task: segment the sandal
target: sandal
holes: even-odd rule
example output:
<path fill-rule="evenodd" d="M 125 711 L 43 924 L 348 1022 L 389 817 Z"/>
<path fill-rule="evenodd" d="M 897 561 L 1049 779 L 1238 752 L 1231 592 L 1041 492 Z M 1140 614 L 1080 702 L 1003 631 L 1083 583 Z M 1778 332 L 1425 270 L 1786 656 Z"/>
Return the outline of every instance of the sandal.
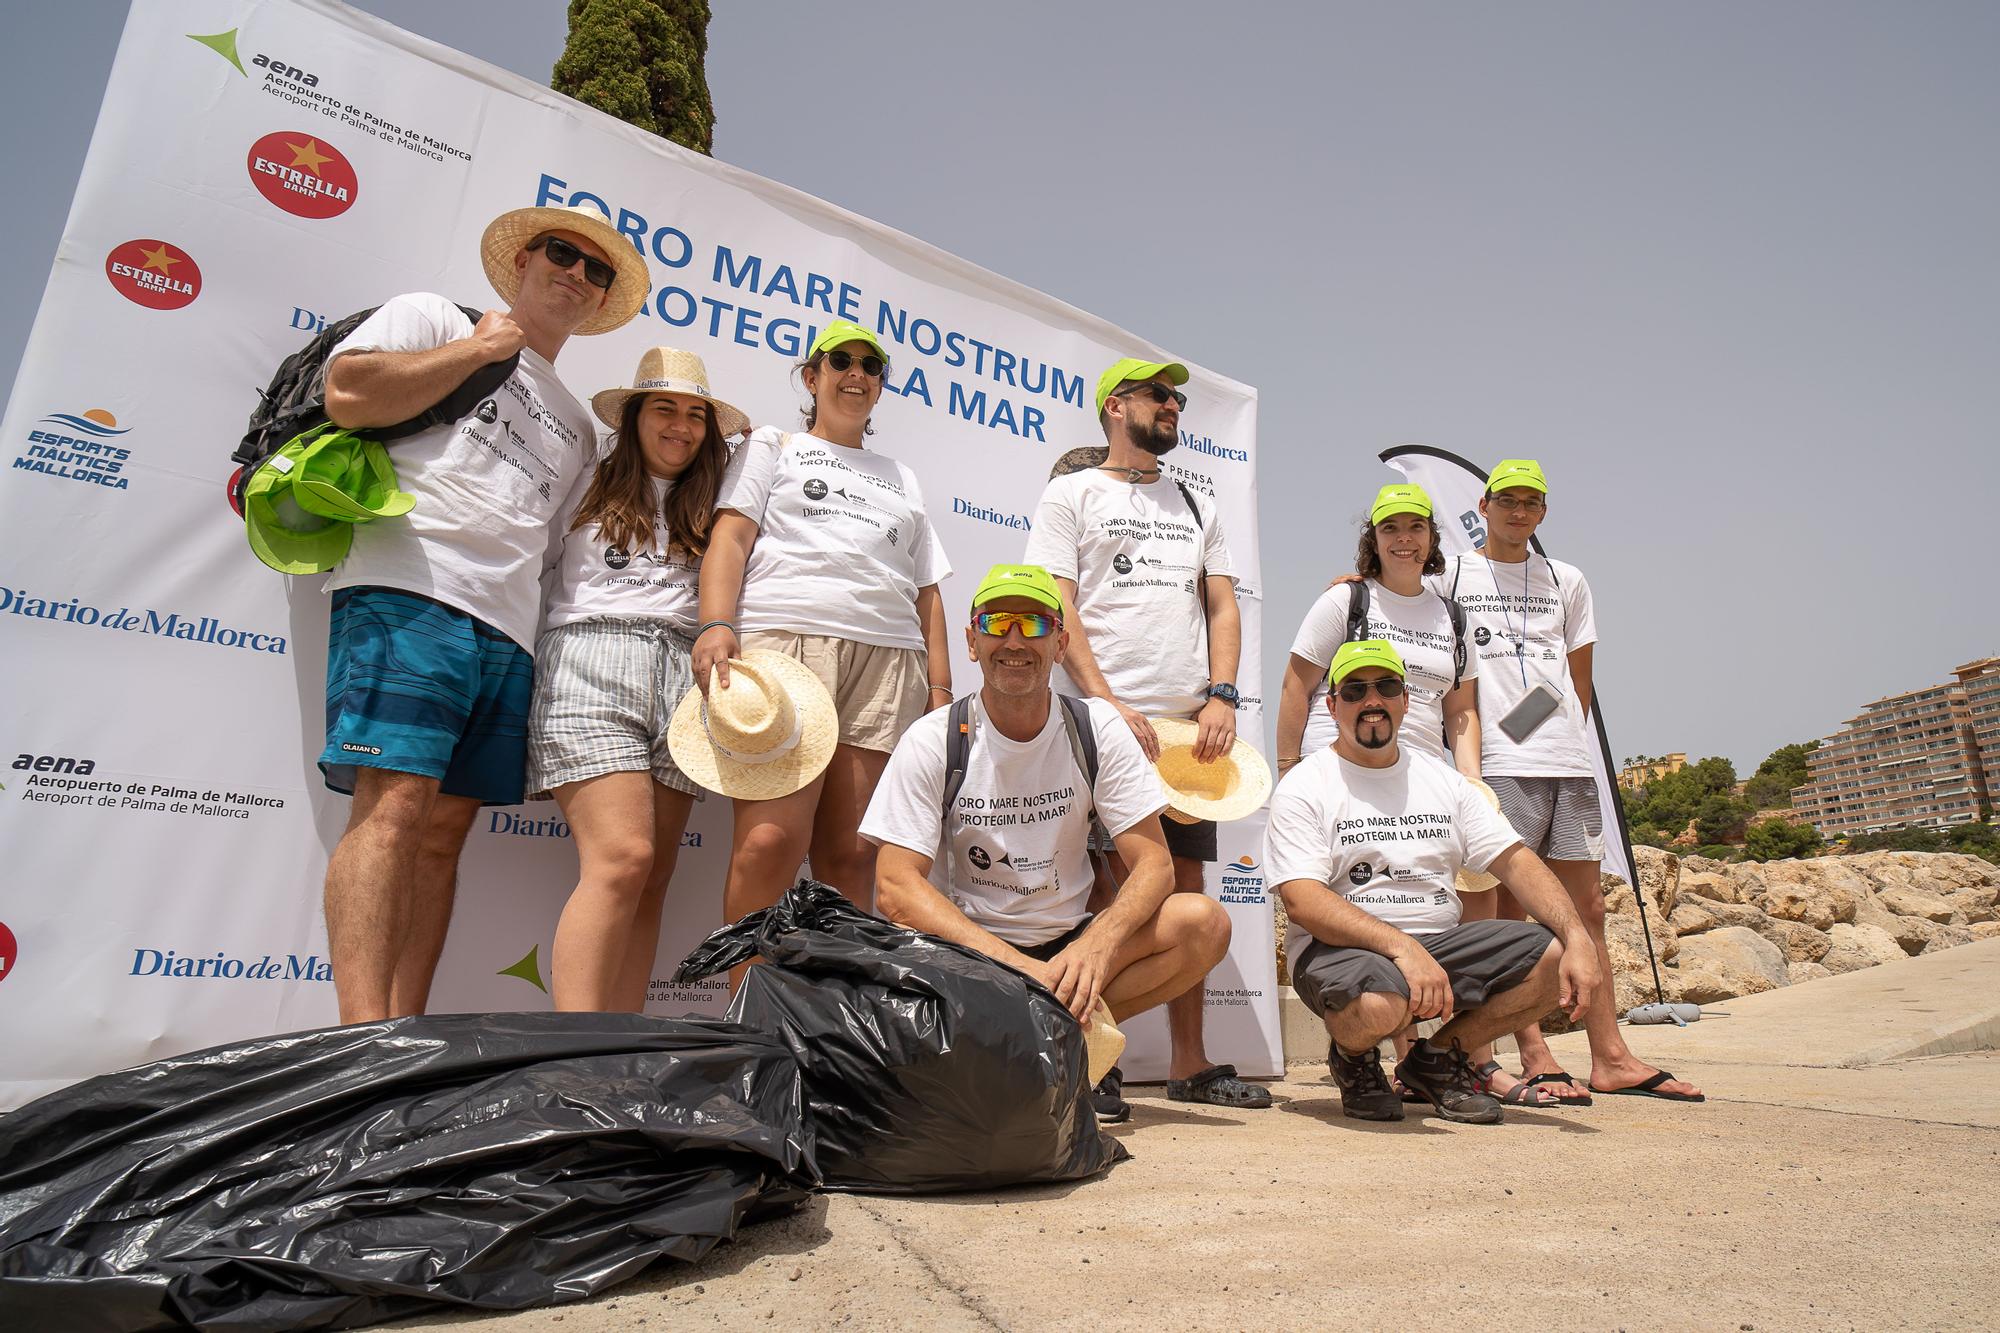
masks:
<path fill-rule="evenodd" d="M 1560 1101 L 1553 1093 L 1545 1090 L 1526 1080 L 1518 1080 L 1513 1088 L 1504 1093 L 1495 1092 L 1492 1085 L 1493 1075 L 1504 1072 L 1498 1060 L 1490 1060 L 1475 1068 L 1476 1081 L 1483 1091 L 1498 1098 L 1503 1104 L 1539 1108 L 1558 1106 Z"/>
<path fill-rule="evenodd" d="M 1579 1082 L 1566 1073 L 1559 1070 L 1533 1076 L 1524 1080 L 1527 1085 L 1538 1087 L 1545 1084 L 1565 1083 L 1577 1086 Z M 1593 1105 L 1593 1097 L 1587 1093 L 1577 1093 L 1567 1096 L 1551 1091 L 1552 1103 L 1559 1106 L 1576 1107 L 1588 1107 Z"/>
<path fill-rule="evenodd" d="M 1169 1080 L 1166 1085 L 1168 1100 L 1201 1103 L 1240 1109 L 1267 1109 L 1272 1103 L 1271 1095 L 1266 1089 L 1249 1084 L 1237 1077 L 1235 1067 L 1230 1064 L 1212 1066 L 1185 1080 Z"/>

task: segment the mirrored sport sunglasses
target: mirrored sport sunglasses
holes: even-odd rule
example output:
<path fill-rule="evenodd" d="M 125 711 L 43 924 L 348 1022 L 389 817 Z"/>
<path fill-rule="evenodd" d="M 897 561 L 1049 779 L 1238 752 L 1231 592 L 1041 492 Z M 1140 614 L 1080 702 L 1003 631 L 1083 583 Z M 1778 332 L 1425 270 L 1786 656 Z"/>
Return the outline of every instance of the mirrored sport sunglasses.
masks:
<path fill-rule="evenodd" d="M 591 285 L 608 291 L 616 280 L 617 272 L 613 265 L 588 255 L 576 246 L 556 236 L 537 237 L 526 248 L 530 251 L 542 249 L 551 263 L 558 269 L 567 270 L 573 267 L 580 258 L 583 262 L 585 280 Z"/>
<path fill-rule="evenodd" d="M 1148 381 L 1116 392 L 1114 396 L 1124 397 L 1143 394 L 1156 404 L 1164 404 L 1171 400 L 1178 410 L 1184 410 L 1187 403 L 1187 396 L 1181 391 L 1155 381 Z"/>
<path fill-rule="evenodd" d="M 1339 696 L 1343 701 L 1351 704 L 1363 701 L 1372 689 L 1376 694 L 1385 699 L 1398 697 L 1404 693 L 1405 683 L 1400 677 L 1386 676 L 1369 681 L 1351 680 L 1343 682 L 1338 689 Z"/>
<path fill-rule="evenodd" d="M 1061 627 L 1060 617 L 1050 614 L 1011 612 L 985 612 L 973 614 L 974 624 L 981 634 L 1004 638 L 1010 629 L 1018 628 L 1024 638 L 1033 639 L 1050 635 Z"/>
<path fill-rule="evenodd" d="M 825 354 L 826 363 L 836 373 L 845 373 L 857 360 L 852 354 L 843 350 L 832 350 Z M 872 354 L 866 354 L 858 358 L 863 373 L 870 378 L 881 378 L 886 368 L 886 363 L 879 357 Z"/>

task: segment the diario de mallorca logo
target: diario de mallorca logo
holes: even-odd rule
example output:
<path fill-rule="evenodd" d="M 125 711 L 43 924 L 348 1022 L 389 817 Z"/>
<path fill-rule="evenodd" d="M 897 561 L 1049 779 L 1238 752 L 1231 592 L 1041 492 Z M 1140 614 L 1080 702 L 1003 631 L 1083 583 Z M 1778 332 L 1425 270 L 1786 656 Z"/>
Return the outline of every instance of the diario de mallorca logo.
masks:
<path fill-rule="evenodd" d="M 130 478 L 123 474 L 123 466 L 130 457 L 130 448 L 115 441 L 131 429 L 120 426 L 114 414 L 104 408 L 91 408 L 80 414 L 61 412 L 45 415 L 27 437 L 24 450 L 11 465 L 18 470 L 120 490 L 128 489 Z"/>
<path fill-rule="evenodd" d="M 4 922 L 0 922 L 0 981 L 4 981 L 13 971 L 18 955 L 18 944 L 15 935 Z"/>
<path fill-rule="evenodd" d="M 328 983 L 333 979 L 330 961 L 321 959 L 316 953 L 305 955 L 290 953 L 280 956 L 267 953 L 260 957 L 234 956 L 222 951 L 201 955 L 184 955 L 173 949 L 135 948 L 128 975 L 136 977 L 158 977 L 238 981 L 298 981 Z"/>
<path fill-rule="evenodd" d="M 0 614 L 23 616 L 76 627 L 140 633 L 214 647 L 235 648 L 284 655 L 289 650 L 284 636 L 230 626 L 216 617 L 126 605 L 110 611 L 74 598 L 36 596 L 29 590 L 0 584 Z"/>
<path fill-rule="evenodd" d="M 136 304 L 155 310 L 171 310 L 185 307 L 198 297 L 201 286 L 201 274 L 198 264 L 187 252 L 166 241 L 144 238 L 128 241 L 114 248 L 105 259 L 106 278 L 119 293 Z"/>
<path fill-rule="evenodd" d="M 275 132 L 259 138 L 250 148 L 246 164 L 253 184 L 267 201 L 296 216 L 318 220 L 339 216 L 352 206 L 358 190 L 358 179 L 352 164 L 337 148 L 310 134 Z"/>
<path fill-rule="evenodd" d="M 1265 877 L 1255 856 L 1244 854 L 1225 866 L 1222 872 L 1220 902 L 1260 905 L 1266 902 Z"/>

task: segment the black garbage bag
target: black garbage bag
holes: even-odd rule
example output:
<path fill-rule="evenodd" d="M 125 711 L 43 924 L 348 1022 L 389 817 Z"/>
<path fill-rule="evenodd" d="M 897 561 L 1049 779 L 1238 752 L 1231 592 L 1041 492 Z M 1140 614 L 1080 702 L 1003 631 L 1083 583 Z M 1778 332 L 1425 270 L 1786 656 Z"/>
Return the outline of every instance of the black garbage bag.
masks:
<path fill-rule="evenodd" d="M 196 1326 L 239 1330 L 345 1328 L 451 1305 L 511 1309 L 576 1300 L 634 1275 L 661 1256 L 692 1261 L 750 1221 L 792 1209 L 816 1183 L 795 1058 L 781 1041 L 716 1020 L 655 1020 L 638 1015 L 520 1013 L 423 1017 L 308 1031 L 202 1051 L 89 1080 L 0 1118 L 0 1328 L 126 1330 Z"/>
<path fill-rule="evenodd" d="M 904 1194 L 970 1190 L 1089 1177 L 1128 1156 L 1121 1144 L 1099 1131 L 1090 1101 L 1083 1030 L 1052 994 L 1023 975 L 972 950 L 887 923 L 860 911 L 830 886 L 804 879 L 775 904 L 713 934 L 693 951 L 676 972 L 681 983 L 719 973 L 760 954 L 767 962 L 750 969 L 728 1013 L 732 1021 L 784 1037 L 800 1063 L 818 1164 L 828 1189 Z"/>

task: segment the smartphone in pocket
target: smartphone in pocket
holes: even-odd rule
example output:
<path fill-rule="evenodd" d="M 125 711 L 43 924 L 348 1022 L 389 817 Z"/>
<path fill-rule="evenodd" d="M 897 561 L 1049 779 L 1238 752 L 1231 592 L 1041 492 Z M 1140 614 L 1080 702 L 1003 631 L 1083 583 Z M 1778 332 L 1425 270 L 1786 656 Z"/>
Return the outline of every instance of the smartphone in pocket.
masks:
<path fill-rule="evenodd" d="M 1498 724 L 1503 733 L 1518 744 L 1526 741 L 1546 720 L 1561 708 L 1562 696 L 1548 683 L 1538 683 L 1506 714 L 1501 717 Z"/>

